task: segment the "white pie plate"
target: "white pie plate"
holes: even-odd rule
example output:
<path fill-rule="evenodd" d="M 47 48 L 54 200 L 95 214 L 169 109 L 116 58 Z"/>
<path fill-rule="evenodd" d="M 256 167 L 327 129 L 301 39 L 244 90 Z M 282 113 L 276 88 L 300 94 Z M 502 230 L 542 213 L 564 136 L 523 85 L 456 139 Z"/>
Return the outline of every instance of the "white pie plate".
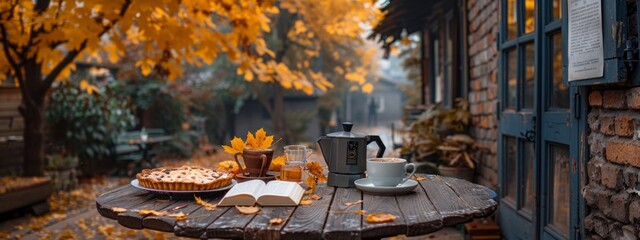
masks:
<path fill-rule="evenodd" d="M 376 186 L 367 178 L 361 178 L 354 182 L 355 186 L 362 191 L 374 195 L 396 195 L 407 194 L 413 192 L 416 187 L 418 186 L 418 182 L 414 180 L 410 179 L 401 184 L 397 186 L 390 187 L 384 186 Z"/>
<path fill-rule="evenodd" d="M 138 180 L 136 179 L 135 179 L 131 181 L 131 185 L 136 188 L 142 189 L 148 191 L 155 193 L 173 196 L 191 196 L 194 194 L 205 194 L 218 192 L 225 191 L 231 188 L 238 183 L 235 179 L 232 179 L 232 183 L 227 186 L 220 188 L 208 190 L 183 191 L 173 190 L 163 190 L 147 188 L 143 186 L 140 185 Z"/>

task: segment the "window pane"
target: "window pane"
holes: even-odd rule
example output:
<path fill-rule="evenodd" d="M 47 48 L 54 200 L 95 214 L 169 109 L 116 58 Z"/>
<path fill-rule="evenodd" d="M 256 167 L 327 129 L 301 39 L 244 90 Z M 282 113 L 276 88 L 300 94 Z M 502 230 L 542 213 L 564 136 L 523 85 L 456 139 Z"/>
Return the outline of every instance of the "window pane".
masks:
<path fill-rule="evenodd" d="M 530 43 L 525 46 L 525 75 L 523 91 L 523 108 L 529 109 L 533 109 L 534 105 L 534 91 L 535 69 L 535 59 L 534 44 Z"/>
<path fill-rule="evenodd" d="M 549 163 L 551 167 L 549 176 L 553 179 L 551 181 L 552 187 L 550 198 L 551 202 L 549 218 L 549 223 L 559 230 L 561 234 L 568 236 L 569 228 L 569 220 L 570 184 L 570 180 L 569 163 L 570 159 L 568 146 L 564 145 L 557 145 L 553 144 L 549 146 L 549 159 L 553 162 Z"/>
<path fill-rule="evenodd" d="M 535 0 L 525 0 L 524 5 L 525 9 L 524 32 L 527 33 L 533 32 L 535 29 Z"/>
<path fill-rule="evenodd" d="M 562 53 L 562 41 L 561 32 L 552 35 L 551 47 L 552 65 L 552 89 L 550 99 L 550 106 L 554 108 L 563 108 L 568 109 L 570 104 L 569 93 L 569 89 L 563 84 Z"/>
<path fill-rule="evenodd" d="M 507 27 L 508 31 L 507 35 L 507 39 L 512 39 L 516 37 L 517 37 L 517 15 L 516 4 L 516 0 L 507 0 Z"/>
<path fill-rule="evenodd" d="M 523 166 L 527 166 L 526 167 L 523 172 L 524 175 L 523 178 L 524 181 L 521 186 L 524 195 L 522 203 L 522 209 L 531 215 L 534 211 L 535 207 L 535 193 L 533 169 L 533 164 L 535 160 L 535 147 L 534 143 L 527 141 L 524 142 L 523 157 Z"/>
<path fill-rule="evenodd" d="M 516 201 L 516 193 L 517 189 L 516 178 L 516 172 L 517 150 L 516 139 L 513 137 L 505 136 L 504 138 L 503 147 L 504 151 L 503 156 L 503 160 L 506 166 L 505 181 L 507 182 L 502 186 L 506 185 L 504 196 L 505 198 L 511 200 L 514 204 Z"/>
<path fill-rule="evenodd" d="M 506 108 L 516 109 L 516 105 L 517 83 L 517 51 L 515 48 L 508 51 L 507 54 L 506 61 L 508 65 L 507 70 L 505 78 L 507 81 L 506 98 Z"/>
<path fill-rule="evenodd" d="M 553 0 L 552 4 L 553 18 L 554 20 L 558 20 L 562 18 L 562 1 L 560 0 Z"/>

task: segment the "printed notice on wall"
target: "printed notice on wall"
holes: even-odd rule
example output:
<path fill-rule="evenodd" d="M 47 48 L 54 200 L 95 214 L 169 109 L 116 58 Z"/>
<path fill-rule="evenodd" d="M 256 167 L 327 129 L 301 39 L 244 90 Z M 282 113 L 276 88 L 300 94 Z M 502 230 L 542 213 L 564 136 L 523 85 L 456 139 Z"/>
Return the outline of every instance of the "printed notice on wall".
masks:
<path fill-rule="evenodd" d="M 568 13 L 568 47 L 567 51 L 568 61 L 568 80 L 570 81 L 587 79 L 601 77 L 603 76 L 604 68 L 603 35 L 602 20 L 602 0 L 569 0 Z"/>

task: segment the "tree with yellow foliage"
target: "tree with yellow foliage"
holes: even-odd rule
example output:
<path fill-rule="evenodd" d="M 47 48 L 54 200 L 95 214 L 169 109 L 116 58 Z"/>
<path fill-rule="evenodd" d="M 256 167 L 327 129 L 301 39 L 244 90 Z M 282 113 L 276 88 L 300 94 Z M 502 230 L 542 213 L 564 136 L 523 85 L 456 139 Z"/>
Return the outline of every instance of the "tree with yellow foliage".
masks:
<path fill-rule="evenodd" d="M 44 148 L 43 143 L 43 111 L 45 96 L 55 80 L 64 80 L 75 67 L 74 61 L 80 58 L 97 60 L 105 57 L 114 63 L 124 54 L 125 44 L 139 44 L 144 50 L 144 56 L 134 64 L 147 76 L 152 70 L 172 80 L 181 74 L 181 67 L 185 62 L 196 65 L 209 64 L 221 53 L 225 53 L 230 59 L 241 65 L 246 65 L 260 55 L 255 52 L 265 52 L 263 33 L 270 30 L 270 19 L 268 14 L 278 14 L 271 1 L 259 0 L 184 0 L 180 1 L 170 0 L 139 1 L 131 0 L 97 0 L 87 1 L 79 0 L 0 0 L 0 74 L 14 78 L 22 93 L 22 102 L 19 110 L 24 118 L 25 128 L 24 175 L 43 175 Z"/>
<path fill-rule="evenodd" d="M 182 65 L 187 64 L 198 66 L 211 63 L 222 53 L 239 66 L 237 70 L 248 81 L 256 80 L 273 83 L 288 89 L 301 90 L 310 95 L 314 88 L 323 90 L 333 86 L 323 74 L 310 70 L 311 63 L 323 50 L 338 59 L 352 47 L 353 40 L 361 36 L 365 28 L 364 24 L 374 24 L 380 17 L 379 10 L 373 6 L 371 0 L 328 0 L 324 1 L 268 0 L 157 0 L 150 1 L 126 0 L 0 0 L 0 77 L 12 77 L 21 90 L 22 102 L 19 110 L 25 121 L 24 175 L 44 175 L 43 113 L 44 99 L 54 81 L 66 79 L 75 68 L 75 61 L 79 59 L 95 61 L 105 58 L 116 63 L 124 53 L 127 45 L 135 45 L 142 49 L 143 55 L 134 65 L 146 76 L 153 72 L 170 80 L 182 75 Z M 334 70 L 349 80 L 354 82 L 365 91 L 370 91 L 373 87 L 365 82 L 366 69 L 358 67 L 363 65 L 346 61 L 343 66 Z M 286 35 L 278 47 L 271 49 L 267 46 L 266 32 Z M 294 24 L 286 25 L 285 21 L 270 22 L 282 15 L 291 16 Z M 287 57 L 303 51 L 308 61 L 293 62 L 296 58 Z M 331 43 L 345 43 L 344 47 L 330 47 Z M 282 105 L 276 105 L 276 112 L 282 112 Z M 278 26 L 272 31 L 272 25 Z"/>
<path fill-rule="evenodd" d="M 251 65 L 240 65 L 238 72 L 243 73 L 248 71 L 254 74 L 245 74 L 245 79 L 249 81 L 257 80 L 269 83 L 270 91 L 266 94 L 257 94 L 259 100 L 271 117 L 276 132 L 286 142 L 290 139 L 284 112 L 284 89 L 291 89 L 301 90 L 307 94 L 312 94 L 315 89 L 324 91 L 335 86 L 349 85 L 351 91 L 359 89 L 368 93 L 373 90 L 373 85 L 367 81 L 367 75 L 372 67 L 376 48 L 366 45 L 362 37 L 370 26 L 374 26 L 382 16 L 380 11 L 371 0 L 332 0 L 314 1 L 282 0 L 277 3 L 280 13 L 272 16 L 272 30 L 266 38 L 269 50 L 263 59 L 258 59 Z M 265 86 L 252 85 L 255 91 L 259 92 Z"/>

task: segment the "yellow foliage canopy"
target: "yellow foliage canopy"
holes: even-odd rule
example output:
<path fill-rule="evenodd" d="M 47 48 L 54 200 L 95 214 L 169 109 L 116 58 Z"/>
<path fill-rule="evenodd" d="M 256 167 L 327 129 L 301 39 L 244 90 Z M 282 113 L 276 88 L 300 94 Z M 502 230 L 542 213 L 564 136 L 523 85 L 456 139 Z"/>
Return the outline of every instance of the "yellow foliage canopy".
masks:
<path fill-rule="evenodd" d="M 186 63 L 198 66 L 211 63 L 222 53 L 239 66 L 237 72 L 249 81 L 277 82 L 285 88 L 300 90 L 308 94 L 313 93 L 314 88 L 325 90 L 334 86 L 322 73 L 312 70 L 311 64 L 324 50 L 336 59 L 355 55 L 361 57 L 356 65 L 346 60 L 337 75 L 349 80 L 366 92 L 370 91 L 372 86 L 365 83 L 363 79 L 367 72 L 361 69 L 371 67 L 370 59 L 373 53 L 360 49 L 363 34 L 368 25 L 374 25 L 382 16 L 378 8 L 368 0 L 334 0 L 312 1 L 282 0 L 278 9 L 273 0 L 184 0 L 180 1 L 170 0 L 137 1 L 129 0 L 68 0 L 54 1 L 8 0 L 0 2 L 0 43 L 0 74 L 8 73 L 18 77 L 18 85 L 39 84 L 24 80 L 27 76 L 41 78 L 45 84 L 41 88 L 47 89 L 54 79 L 66 79 L 75 66 L 74 61 L 80 59 L 100 62 L 102 58 L 114 63 L 124 56 L 126 46 L 133 45 L 141 49 L 140 57 L 135 64 L 145 76 L 154 73 L 172 80 L 183 74 L 182 65 Z M 296 21 L 287 33 L 288 38 L 304 59 L 297 64 L 278 60 L 274 51 L 267 46 L 265 35 L 274 25 L 271 19 L 283 11 L 296 15 Z M 41 69 L 39 76 L 26 75 L 34 67 Z"/>

